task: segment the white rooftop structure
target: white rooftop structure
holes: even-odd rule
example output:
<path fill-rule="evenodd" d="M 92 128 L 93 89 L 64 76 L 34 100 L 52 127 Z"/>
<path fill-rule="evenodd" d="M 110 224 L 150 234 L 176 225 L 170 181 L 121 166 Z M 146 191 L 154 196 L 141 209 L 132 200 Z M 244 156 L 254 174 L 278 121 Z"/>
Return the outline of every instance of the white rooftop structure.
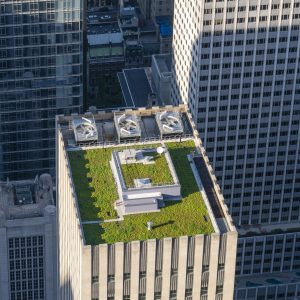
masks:
<path fill-rule="evenodd" d="M 163 111 L 165 112 L 160 112 L 156 114 L 156 121 L 159 129 L 162 136 L 165 135 L 182 134 L 184 130 L 183 129 L 183 125 L 179 113 L 174 111 Z"/>
<path fill-rule="evenodd" d="M 96 125 L 93 117 L 89 116 L 90 117 L 77 117 L 72 120 L 72 127 L 73 129 L 76 142 L 97 141 L 98 139 L 98 134 Z"/>
<path fill-rule="evenodd" d="M 139 121 L 136 115 L 122 114 L 115 114 L 114 119 L 115 125 L 117 132 L 119 140 L 121 139 L 132 138 L 139 138 L 141 135 L 141 129 L 139 123 Z"/>

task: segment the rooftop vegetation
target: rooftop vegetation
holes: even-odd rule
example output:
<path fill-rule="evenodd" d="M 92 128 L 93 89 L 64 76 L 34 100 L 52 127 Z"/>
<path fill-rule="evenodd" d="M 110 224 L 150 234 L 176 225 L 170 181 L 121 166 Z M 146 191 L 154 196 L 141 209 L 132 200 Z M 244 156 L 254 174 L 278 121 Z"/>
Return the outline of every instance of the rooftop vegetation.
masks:
<path fill-rule="evenodd" d="M 181 185 L 182 201 L 177 201 L 169 202 L 160 212 L 125 216 L 123 221 L 109 222 L 100 224 L 84 225 L 84 232 L 87 244 L 110 243 L 114 243 L 120 241 L 126 242 L 134 240 L 144 240 L 152 238 L 176 237 L 182 235 L 209 234 L 213 232 L 213 228 L 205 205 L 201 196 L 188 160 L 186 156 L 194 150 L 194 142 L 192 141 L 166 143 L 179 180 Z M 112 204 L 118 199 L 118 196 L 109 162 L 111 158 L 111 153 L 117 148 L 96 148 L 85 151 L 77 151 L 69 152 L 69 157 L 82 221 L 115 219 L 117 215 Z M 147 230 L 147 221 L 152 221 L 154 225 L 151 231 Z M 140 148 L 144 146 L 137 146 L 134 148 Z"/>
<path fill-rule="evenodd" d="M 145 178 L 150 178 L 152 185 L 173 184 L 173 179 L 166 159 L 165 154 L 161 154 L 161 155 L 156 152 L 148 152 L 143 155 L 146 156 L 151 156 L 154 163 L 150 164 L 137 163 L 123 164 L 121 166 L 123 178 L 127 187 L 135 187 L 134 179 Z"/>

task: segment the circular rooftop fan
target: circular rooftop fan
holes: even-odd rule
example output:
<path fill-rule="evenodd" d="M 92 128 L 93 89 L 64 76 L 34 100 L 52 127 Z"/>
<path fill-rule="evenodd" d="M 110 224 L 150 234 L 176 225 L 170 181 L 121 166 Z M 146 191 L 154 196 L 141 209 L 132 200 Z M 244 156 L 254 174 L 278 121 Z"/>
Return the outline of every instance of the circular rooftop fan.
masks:
<path fill-rule="evenodd" d="M 85 137 L 86 138 L 90 138 L 96 135 L 96 130 L 94 126 L 89 122 L 85 121 L 78 125 L 76 128 L 77 133 Z"/>
<path fill-rule="evenodd" d="M 162 114 L 160 118 L 161 119 L 161 123 L 165 129 L 170 130 L 168 131 L 173 131 L 180 130 L 181 128 L 180 122 L 179 122 L 178 118 L 173 115 L 169 114 Z"/>
<path fill-rule="evenodd" d="M 125 133 L 130 135 L 131 134 L 135 134 L 137 131 L 137 126 L 136 122 L 129 117 L 123 116 L 119 119 L 118 123 L 121 131 Z"/>

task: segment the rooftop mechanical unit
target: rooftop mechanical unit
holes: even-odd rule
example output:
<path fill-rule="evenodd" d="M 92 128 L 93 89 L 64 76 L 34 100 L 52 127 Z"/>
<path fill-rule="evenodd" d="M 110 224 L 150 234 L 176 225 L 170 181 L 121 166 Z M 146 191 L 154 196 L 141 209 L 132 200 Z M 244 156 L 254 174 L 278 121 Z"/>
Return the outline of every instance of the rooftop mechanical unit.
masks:
<path fill-rule="evenodd" d="M 159 129 L 162 136 L 169 135 L 175 135 L 182 134 L 183 132 L 183 126 L 180 115 L 178 112 L 168 111 L 163 111 L 165 112 L 160 112 L 156 114 L 156 121 Z"/>
<path fill-rule="evenodd" d="M 32 188 L 31 186 L 14 186 L 15 190 L 15 205 L 20 205 L 33 204 L 34 202 L 34 200 Z"/>
<path fill-rule="evenodd" d="M 86 142 L 97 141 L 98 139 L 98 133 L 97 129 L 96 124 L 93 117 L 89 116 L 90 117 L 86 117 L 74 118 L 72 121 L 72 127 L 73 129 L 76 142 Z"/>
<path fill-rule="evenodd" d="M 141 137 L 141 130 L 137 116 L 133 115 L 125 114 L 119 115 L 121 114 L 115 114 L 114 119 L 115 125 L 118 135 L 119 140 L 125 139 L 129 139 L 133 138 L 136 139 Z"/>

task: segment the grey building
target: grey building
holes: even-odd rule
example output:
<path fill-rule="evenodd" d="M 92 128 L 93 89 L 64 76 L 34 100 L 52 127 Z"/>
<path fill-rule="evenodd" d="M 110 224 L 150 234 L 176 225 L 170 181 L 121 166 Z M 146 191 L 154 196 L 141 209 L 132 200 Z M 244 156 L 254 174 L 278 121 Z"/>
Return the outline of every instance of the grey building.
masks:
<path fill-rule="evenodd" d="M 298 222 L 300 217 L 299 210 L 300 193 L 299 144 L 300 105 L 299 32 L 300 1 L 247 1 L 239 3 L 232 1 L 209 1 L 176 1 L 175 5 L 173 53 L 174 57 L 172 91 L 172 98 L 175 103 L 182 101 L 187 103 L 198 127 L 206 149 L 218 178 L 231 213 L 237 225 L 249 224 Z"/>
<path fill-rule="evenodd" d="M 56 207 L 54 206 L 53 195 L 52 180 L 50 175 L 44 174 L 34 180 L 4 182 L 0 182 L 0 266 L 0 291 L 1 299 L 18 300 L 40 299 L 51 300 L 56 299 L 56 280 L 57 276 L 56 259 Z"/>
<path fill-rule="evenodd" d="M 173 72 L 171 96 L 175 103 L 182 101 L 187 103 L 199 130 L 205 147 L 223 191 L 226 202 L 235 221 L 240 235 L 238 242 L 235 291 L 235 299 L 299 299 L 299 223 L 300 179 L 299 138 L 300 108 L 299 29 L 300 1 L 246 1 L 242 2 L 205 0 L 207 1 L 175 1 L 173 48 Z"/>
<path fill-rule="evenodd" d="M 234 299 L 265 299 L 266 296 L 269 299 L 298 299 L 300 295 L 300 232 L 292 232 L 296 229 L 291 228 L 280 233 L 278 229 L 266 235 L 260 235 L 256 233 L 248 234 L 250 236 L 240 237 L 238 240 L 235 288 L 235 294 Z"/>
<path fill-rule="evenodd" d="M 76 141 L 76 129 L 69 126 L 75 116 L 57 116 L 57 123 L 57 181 L 59 249 L 59 291 L 57 299 L 129 299 L 175 299 L 179 300 L 206 299 L 218 299 L 231 300 L 233 296 L 237 234 L 231 218 L 191 117 L 184 106 L 175 107 L 171 106 L 96 112 L 92 118 L 90 113 L 80 116 L 86 122 L 87 141 Z M 117 166 L 112 160 L 116 150 L 120 151 L 121 166 Z M 177 200 L 168 202 L 171 190 L 165 184 L 170 183 Z M 166 148 L 171 156 L 165 159 L 160 148 Z M 125 215 L 119 214 L 121 205 L 125 205 Z M 152 204 L 159 202 L 159 206 L 149 207 L 149 200 Z M 89 139 L 97 129 L 94 140 Z M 178 200 L 178 190 L 181 196 Z"/>
<path fill-rule="evenodd" d="M 158 97 L 161 101 L 162 102 L 166 104 L 170 104 L 171 82 L 172 72 L 171 74 L 172 56 L 171 54 L 163 54 L 161 55 L 153 55 L 152 59 L 151 72 L 153 80 L 154 85 L 156 90 L 156 93 Z"/>
<path fill-rule="evenodd" d="M 54 118 L 57 113 L 70 113 L 79 112 L 82 106 L 83 96 L 82 86 L 83 78 L 83 57 L 82 50 L 83 40 L 82 36 L 83 28 L 83 1 L 79 0 L 74 1 L 40 0 L 29 1 L 25 0 L 20 2 L 4 1 L 0 2 L 0 178 L 20 179 L 33 177 L 44 172 L 50 172 L 54 174 L 55 123 Z"/>

